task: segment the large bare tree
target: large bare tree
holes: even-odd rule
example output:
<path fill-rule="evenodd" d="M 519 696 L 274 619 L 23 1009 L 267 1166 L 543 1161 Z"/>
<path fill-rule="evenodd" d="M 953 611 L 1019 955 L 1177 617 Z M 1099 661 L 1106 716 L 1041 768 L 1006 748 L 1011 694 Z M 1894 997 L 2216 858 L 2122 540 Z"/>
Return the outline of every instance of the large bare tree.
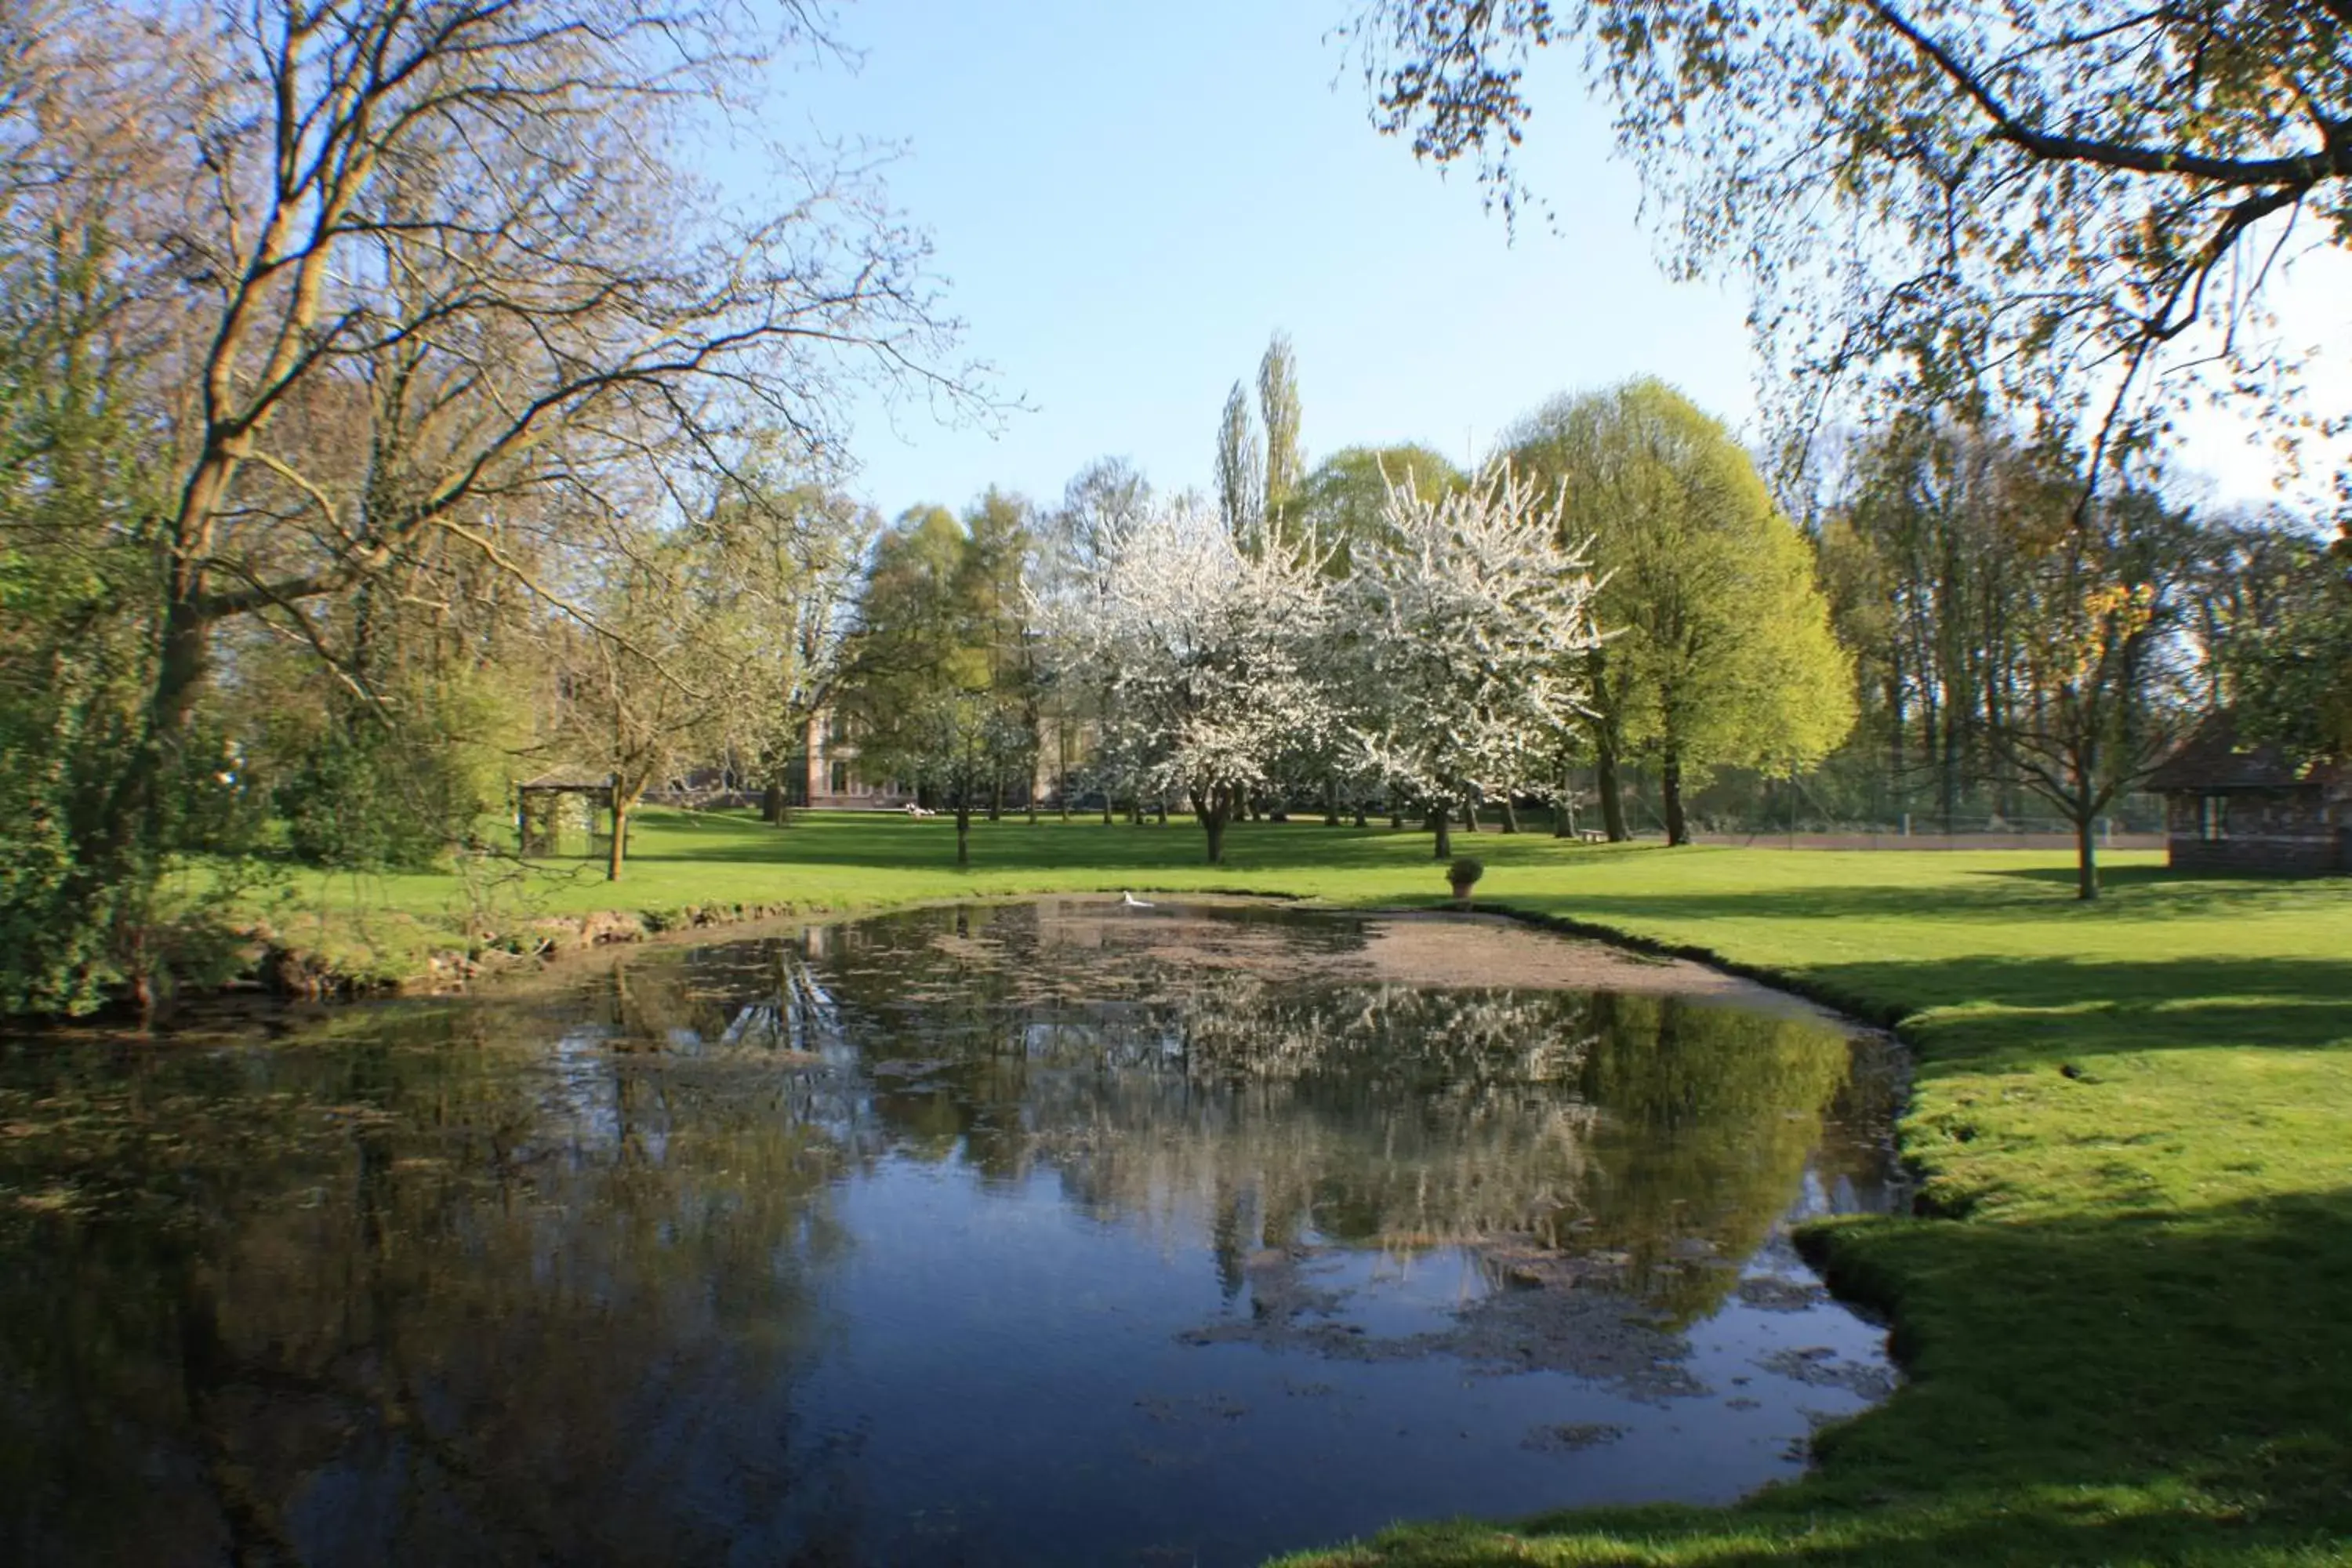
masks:
<path fill-rule="evenodd" d="M 732 200 L 687 166 L 690 143 L 749 132 L 772 56 L 818 41 L 797 3 L 767 26 L 726 3 L 646 6 L 620 0 L 261 0 L 202 6 L 94 3 L 44 13 L 41 80 L 93 124 L 12 123 L 16 148 L 81 142 L 129 149 L 145 183 L 122 262 L 150 298 L 167 295 L 177 333 L 156 389 L 173 441 L 172 493 L 150 529 L 161 569 L 152 678 L 139 745 L 115 786 L 113 860 L 134 849 L 155 816 L 155 793 L 213 667 L 223 628 L 249 616 L 305 627 L 315 605 L 401 565 L 432 540 L 454 542 L 575 613 L 587 602 L 534 569 L 516 531 L 560 535 L 626 467 L 724 468 L 748 426 L 789 432 L 805 451 L 833 451 L 844 378 L 923 379 L 956 396 L 962 383 L 940 368 L 950 338 L 923 280 L 924 246 L 881 206 L 851 167 L 775 158 L 754 199 Z M 326 451 L 288 436 L 338 409 L 359 434 Z M 51 186 L 60 214 L 87 195 L 67 179 Z"/>

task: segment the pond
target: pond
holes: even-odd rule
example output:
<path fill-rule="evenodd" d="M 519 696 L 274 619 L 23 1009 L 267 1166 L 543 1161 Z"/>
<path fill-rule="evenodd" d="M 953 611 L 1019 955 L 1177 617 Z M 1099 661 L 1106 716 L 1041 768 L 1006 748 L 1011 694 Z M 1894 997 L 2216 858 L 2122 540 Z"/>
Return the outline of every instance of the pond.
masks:
<path fill-rule="evenodd" d="M 1073 900 L 934 910 L 585 964 L 530 991 L 359 1007 L 144 1043 L 89 1033 L 18 1039 L 0 1051 L 0 1558 L 13 1563 L 1244 1564 L 1407 1519 L 1643 1500 L 1724 1500 L 1801 1469 L 1808 1433 L 1891 1387 L 1882 1332 L 1829 1299 L 1787 1243 L 1792 1219 L 1887 1203 L 1894 1068 L 1884 1045 L 1771 992 L 1493 922 Z"/>

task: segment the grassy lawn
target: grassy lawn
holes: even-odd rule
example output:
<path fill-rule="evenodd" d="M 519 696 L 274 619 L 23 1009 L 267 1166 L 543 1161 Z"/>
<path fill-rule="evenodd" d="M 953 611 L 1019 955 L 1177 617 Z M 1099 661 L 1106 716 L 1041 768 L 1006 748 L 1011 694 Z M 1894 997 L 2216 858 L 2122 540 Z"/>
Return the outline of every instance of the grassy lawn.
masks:
<path fill-rule="evenodd" d="M 2352 883 L 2176 879 L 2150 855 L 2116 856 L 2101 904 L 2074 902 L 2069 865 L 2055 856 L 1599 847 L 1486 833 L 1456 844 L 1489 862 L 1480 901 L 1708 953 L 1899 1027 L 1917 1059 L 1904 1148 L 1922 1174 L 1922 1217 L 1832 1221 L 1804 1238 L 1844 1291 L 1887 1310 L 1910 1384 L 1884 1407 L 1820 1436 L 1814 1473 L 1734 1509 L 1591 1512 L 1497 1525 L 1427 1525 L 1297 1561 L 1314 1564 L 2206 1563 L 2241 1564 L 2352 1562 Z M 470 896 L 446 877 L 296 882 L 270 919 L 289 942 L 313 940 L 393 972 L 467 929 L 525 930 L 532 919 L 619 907 L 676 918 L 694 905 L 818 911 L 1059 889 L 1261 890 L 1359 905 L 1443 902 L 1426 837 L 1298 825 L 1235 826 L 1224 868 L 1206 868 L 1192 826 L 976 825 L 972 870 L 952 868 L 952 828 L 939 821 L 815 816 L 782 832 L 744 819 L 647 815 L 625 882 L 557 868 Z"/>

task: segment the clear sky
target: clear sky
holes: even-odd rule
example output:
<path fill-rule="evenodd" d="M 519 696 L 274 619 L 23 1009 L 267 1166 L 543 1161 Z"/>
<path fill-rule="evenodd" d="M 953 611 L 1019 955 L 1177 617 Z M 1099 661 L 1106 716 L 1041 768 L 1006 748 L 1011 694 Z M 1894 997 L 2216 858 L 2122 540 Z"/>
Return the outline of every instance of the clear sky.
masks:
<path fill-rule="evenodd" d="M 1555 393 L 1656 374 L 1750 435 L 1755 370 L 1739 296 L 1729 287 L 1667 282 L 1639 213 L 1639 185 L 1563 59 L 1541 67 L 1526 170 L 1557 213 L 1557 232 L 1524 221 L 1515 241 L 1465 173 L 1444 177 L 1370 127 L 1361 79 L 1327 30 L 1351 12 L 1353 0 L 1197 0 L 1177 6 L 1046 0 L 984 5 L 940 0 L 866 0 L 842 8 L 838 30 L 863 62 L 790 76 L 781 138 L 868 137 L 904 144 L 886 177 L 892 200 L 933 237 L 950 310 L 968 323 L 967 348 L 995 367 L 997 391 L 1023 403 L 993 429 L 943 427 L 921 409 L 861 409 L 855 440 L 859 491 L 888 513 L 922 500 L 961 506 L 992 482 L 1051 502 L 1079 467 L 1103 454 L 1131 457 L 1163 491 L 1209 482 L 1217 416 L 1233 381 L 1252 376 L 1270 332 L 1286 330 L 1296 344 L 1309 462 L 1344 445 L 1419 439 L 1457 457 L 1484 453 L 1502 426 Z M 2214 428 L 2196 454 L 2228 494 L 2266 488 L 2241 433 Z M 2344 347 L 2340 305 L 2323 312 Z"/>

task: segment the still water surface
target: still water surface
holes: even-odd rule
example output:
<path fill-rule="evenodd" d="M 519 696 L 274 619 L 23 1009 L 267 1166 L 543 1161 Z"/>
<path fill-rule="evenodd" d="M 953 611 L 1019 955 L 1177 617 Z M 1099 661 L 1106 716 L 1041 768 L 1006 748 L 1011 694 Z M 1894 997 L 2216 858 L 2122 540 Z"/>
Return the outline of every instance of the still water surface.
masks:
<path fill-rule="evenodd" d="M 13 1563 L 1241 1564 L 1411 1518 L 1637 1500 L 1722 1500 L 1798 1471 L 1811 1429 L 1885 1394 L 1882 1334 L 1826 1298 L 1784 1239 L 1792 1217 L 1884 1203 L 1889 1067 L 1877 1047 L 1800 1009 L 1704 996 L 1398 981 L 1399 925 L 1244 910 L 1049 902 L 919 912 L 761 940 L 643 952 L 540 995 L 350 1009 L 265 1041 L 23 1040 L 0 1050 L 0 1557 Z"/>

